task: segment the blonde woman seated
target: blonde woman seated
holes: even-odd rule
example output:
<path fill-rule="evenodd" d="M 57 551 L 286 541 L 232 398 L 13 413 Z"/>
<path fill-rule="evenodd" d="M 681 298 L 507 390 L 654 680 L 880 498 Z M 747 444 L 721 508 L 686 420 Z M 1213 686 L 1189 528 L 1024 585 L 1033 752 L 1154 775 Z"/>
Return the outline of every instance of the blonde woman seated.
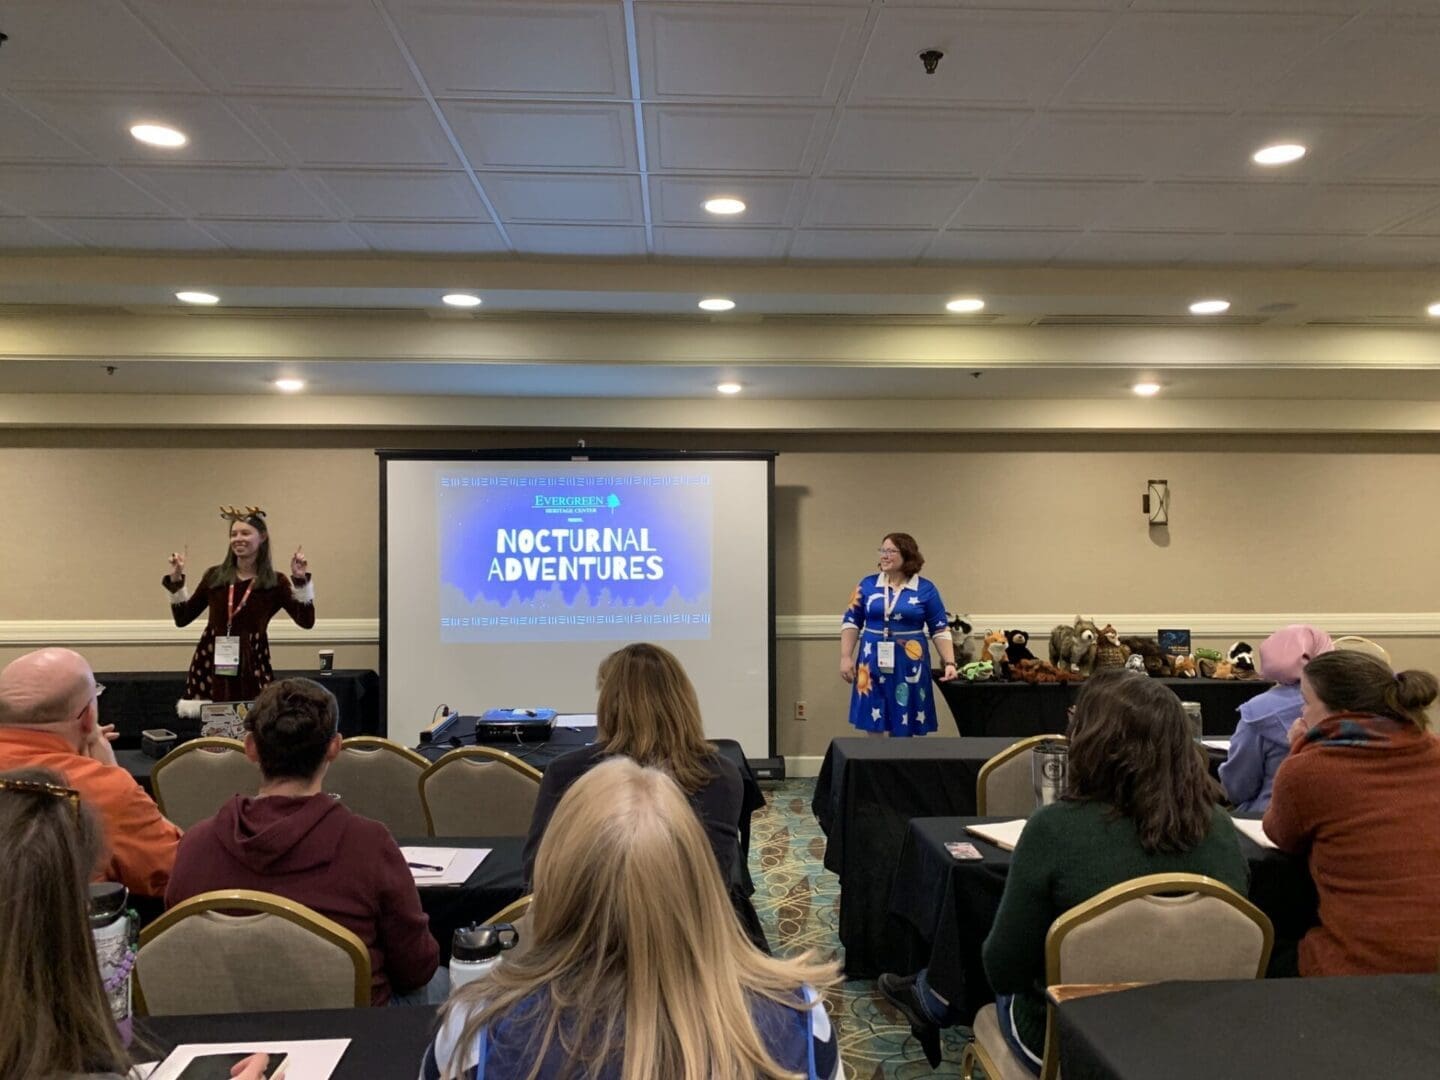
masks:
<path fill-rule="evenodd" d="M 454 993 L 422 1065 L 421 1080 L 542 1080 L 570 1076 L 599 1080 L 741 1080 L 842 1076 L 837 1044 L 817 991 L 837 978 L 832 965 L 767 957 L 747 941 L 732 910 L 703 832 L 681 789 L 663 772 L 620 758 L 601 763 L 576 782 L 557 808 L 537 855 L 531 937 L 522 952 L 508 956 L 492 973 Z"/>
<path fill-rule="evenodd" d="M 679 661 L 667 650 L 651 644 L 635 643 L 612 654 L 600 664 L 596 743 L 557 758 L 544 772 L 524 852 L 524 880 L 531 883 L 537 851 L 557 804 L 577 779 L 606 758 L 623 755 L 642 765 L 663 769 L 685 793 L 705 829 L 725 882 L 736 881 L 739 853 L 739 822 L 743 804 L 743 781 L 738 768 L 705 739 L 697 693 Z"/>

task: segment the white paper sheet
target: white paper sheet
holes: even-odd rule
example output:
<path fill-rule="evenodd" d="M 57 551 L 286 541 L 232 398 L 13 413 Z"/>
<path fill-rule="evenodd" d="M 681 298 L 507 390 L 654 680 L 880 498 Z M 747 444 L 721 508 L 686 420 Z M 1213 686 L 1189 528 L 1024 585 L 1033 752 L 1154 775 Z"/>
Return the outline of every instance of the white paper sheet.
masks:
<path fill-rule="evenodd" d="M 1203 745 L 1209 748 L 1220 750 L 1228 751 L 1230 744 L 1230 738 L 1208 738 L 1201 740 Z"/>
<path fill-rule="evenodd" d="M 596 714 L 557 714 L 554 723 L 556 727 L 580 729 L 591 729 L 596 728 L 598 723 Z"/>
<path fill-rule="evenodd" d="M 1241 832 L 1263 848 L 1276 849 L 1277 845 L 1264 833 L 1261 821 L 1256 819 L 1233 818 L 1234 825 Z"/>
<path fill-rule="evenodd" d="M 1026 823 L 1024 818 L 1010 821 L 988 823 L 966 826 L 966 831 L 987 841 L 1005 850 L 1014 850 Z"/>
<path fill-rule="evenodd" d="M 491 849 L 471 848 L 446 848 L 414 846 L 400 848 L 408 864 L 443 867 L 441 871 L 420 869 L 412 865 L 411 872 L 417 886 L 462 885 L 489 854 Z"/>
<path fill-rule="evenodd" d="M 288 1055 L 288 1066 L 284 1073 L 285 1080 L 329 1080 L 349 1045 L 350 1039 L 329 1039 L 324 1040 L 277 1040 L 216 1044 L 186 1044 L 178 1046 L 150 1075 L 150 1080 L 171 1080 L 180 1075 L 195 1057 L 203 1054 L 268 1052 Z"/>

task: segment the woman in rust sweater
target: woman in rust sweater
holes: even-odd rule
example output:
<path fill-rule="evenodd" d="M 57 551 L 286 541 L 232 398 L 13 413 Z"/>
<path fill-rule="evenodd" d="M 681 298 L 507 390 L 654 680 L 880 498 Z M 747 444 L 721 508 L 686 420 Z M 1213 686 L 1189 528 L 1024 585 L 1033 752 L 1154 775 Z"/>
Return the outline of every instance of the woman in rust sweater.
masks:
<path fill-rule="evenodd" d="M 1342 975 L 1433 971 L 1440 951 L 1440 765 L 1440 741 L 1430 734 L 1425 709 L 1435 701 L 1440 685 L 1431 673 L 1413 670 L 1396 673 L 1375 656 L 1355 651 L 1334 651 L 1310 661 L 1300 678 L 1304 710 L 1290 731 L 1292 751 L 1278 770 L 1263 829 L 1281 849 L 1306 856 L 1319 896 L 1319 925 L 1308 932 L 1299 945 L 1298 970 L 1301 975 Z"/>

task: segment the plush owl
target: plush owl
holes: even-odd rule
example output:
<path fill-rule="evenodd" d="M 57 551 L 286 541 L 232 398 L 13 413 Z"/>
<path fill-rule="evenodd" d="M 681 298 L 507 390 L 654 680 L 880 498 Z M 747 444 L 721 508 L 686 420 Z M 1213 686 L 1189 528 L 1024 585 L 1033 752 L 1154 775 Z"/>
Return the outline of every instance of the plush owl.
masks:
<path fill-rule="evenodd" d="M 1095 655 L 1094 666 L 1096 670 L 1124 667 L 1129 651 L 1121 642 L 1118 633 L 1111 624 L 1107 624 L 1100 632 Z"/>

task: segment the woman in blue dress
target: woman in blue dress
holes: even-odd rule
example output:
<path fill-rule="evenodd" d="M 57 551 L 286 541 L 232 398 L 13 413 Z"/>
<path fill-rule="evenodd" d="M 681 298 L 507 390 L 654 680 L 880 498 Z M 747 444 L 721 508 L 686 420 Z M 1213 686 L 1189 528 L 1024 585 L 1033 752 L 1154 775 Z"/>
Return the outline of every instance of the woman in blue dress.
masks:
<path fill-rule="evenodd" d="M 944 664 L 941 681 L 952 681 L 957 675 L 954 648 L 943 602 L 934 584 L 918 575 L 925 562 L 913 537 L 904 533 L 888 533 L 878 549 L 879 571 L 860 580 L 842 619 L 840 675 L 851 686 L 850 725 L 872 734 L 905 737 L 933 732 L 937 726 L 934 696 L 930 686 L 930 661 L 926 638 L 927 630 Z"/>

